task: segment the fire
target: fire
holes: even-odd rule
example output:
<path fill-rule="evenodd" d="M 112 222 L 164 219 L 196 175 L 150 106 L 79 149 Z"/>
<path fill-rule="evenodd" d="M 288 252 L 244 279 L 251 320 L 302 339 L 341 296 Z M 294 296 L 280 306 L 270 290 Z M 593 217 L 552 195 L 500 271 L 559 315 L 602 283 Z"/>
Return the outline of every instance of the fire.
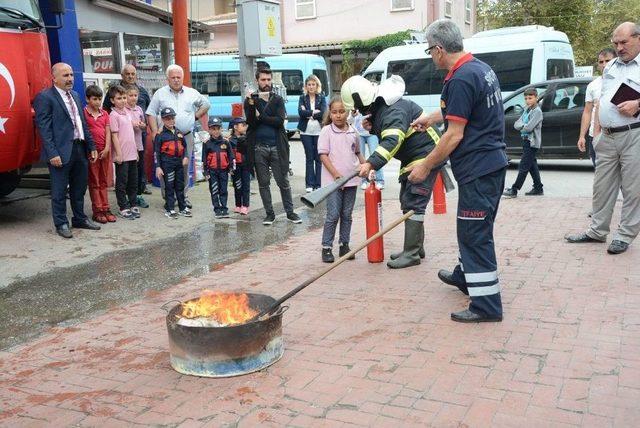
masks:
<path fill-rule="evenodd" d="M 247 294 L 223 293 L 215 292 L 205 289 L 199 299 L 183 303 L 181 316 L 188 319 L 199 318 L 210 318 L 223 325 L 241 324 L 254 317 L 258 312 L 249 306 L 249 299 Z"/>

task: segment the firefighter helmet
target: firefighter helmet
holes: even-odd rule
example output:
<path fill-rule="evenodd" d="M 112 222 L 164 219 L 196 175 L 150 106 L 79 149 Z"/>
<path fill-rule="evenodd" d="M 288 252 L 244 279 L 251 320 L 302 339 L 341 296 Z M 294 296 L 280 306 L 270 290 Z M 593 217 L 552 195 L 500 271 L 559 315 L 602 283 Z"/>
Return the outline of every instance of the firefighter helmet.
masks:
<path fill-rule="evenodd" d="M 360 111 L 361 113 L 367 110 L 374 102 L 377 96 L 377 85 L 362 76 L 357 75 L 349 78 L 342 84 L 341 91 L 341 99 L 346 108 L 350 110 L 356 109 Z"/>

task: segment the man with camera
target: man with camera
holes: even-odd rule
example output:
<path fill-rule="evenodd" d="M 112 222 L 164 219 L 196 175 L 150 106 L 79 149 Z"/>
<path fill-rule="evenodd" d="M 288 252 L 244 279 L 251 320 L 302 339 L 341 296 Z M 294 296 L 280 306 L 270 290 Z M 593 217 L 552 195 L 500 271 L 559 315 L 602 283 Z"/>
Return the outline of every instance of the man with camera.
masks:
<path fill-rule="evenodd" d="M 258 92 L 248 91 L 244 103 L 244 110 L 248 126 L 247 135 L 247 144 L 249 149 L 247 155 L 250 168 L 255 168 L 261 199 L 266 212 L 266 216 L 263 221 L 263 225 L 271 225 L 275 220 L 270 189 L 270 169 L 280 190 L 282 201 L 289 221 L 296 223 L 301 223 L 301 218 L 293 211 L 293 203 L 291 190 L 287 174 L 289 166 L 289 145 L 284 124 L 286 113 L 284 101 L 282 97 L 272 92 L 272 71 L 267 68 L 259 68 L 256 73 L 256 77 L 258 88 Z"/>

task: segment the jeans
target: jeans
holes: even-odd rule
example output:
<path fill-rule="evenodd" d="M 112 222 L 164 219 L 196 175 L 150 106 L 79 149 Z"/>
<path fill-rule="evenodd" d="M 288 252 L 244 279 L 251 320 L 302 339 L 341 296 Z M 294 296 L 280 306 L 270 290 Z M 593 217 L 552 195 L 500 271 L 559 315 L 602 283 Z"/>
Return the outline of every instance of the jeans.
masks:
<path fill-rule="evenodd" d="M 237 164 L 236 169 L 232 176 L 234 187 L 235 207 L 249 207 L 250 193 L 250 184 L 251 178 L 249 168 L 243 164 Z"/>
<path fill-rule="evenodd" d="M 349 243 L 352 223 L 352 213 L 356 199 L 357 187 L 351 186 L 333 192 L 327 198 L 327 211 L 322 238 L 322 244 L 323 248 L 332 248 L 338 222 L 340 222 L 339 243 L 344 244 Z"/>
<path fill-rule="evenodd" d="M 285 210 L 288 214 L 293 212 L 293 207 L 292 194 L 287 175 L 288 171 L 282 168 L 277 147 L 273 146 L 258 145 L 255 150 L 255 168 L 259 186 L 259 190 L 263 205 L 267 214 L 274 214 L 270 189 L 270 181 L 271 171 L 280 191 L 282 200 Z"/>
<path fill-rule="evenodd" d="M 115 187 L 117 202 L 121 211 L 136 206 L 137 188 L 137 173 L 138 169 L 136 160 L 122 162 L 121 164 L 115 164 L 116 172 L 116 183 Z"/>
<path fill-rule="evenodd" d="M 321 187 L 321 169 L 322 165 L 319 157 L 318 148 L 318 140 L 319 136 L 315 135 L 303 135 L 300 136 L 304 148 L 306 160 L 305 181 L 305 187 L 309 188 L 316 189 Z"/>
<path fill-rule="evenodd" d="M 544 186 L 542 185 L 536 157 L 538 149 L 530 146 L 529 140 L 522 138 L 523 153 L 520 162 L 518 175 L 512 187 L 513 189 L 517 190 L 521 189 L 528 174 L 530 173 L 533 180 L 533 188 L 536 190 L 542 190 Z"/>
<path fill-rule="evenodd" d="M 366 146 L 369 150 L 369 156 L 375 151 L 378 146 L 379 142 L 376 135 L 362 136 L 361 134 L 360 139 L 360 153 L 364 156 L 362 157 L 369 158 L 365 155 L 366 153 Z M 384 175 L 382 169 L 375 172 L 375 181 L 384 184 Z M 363 178 L 362 182 L 368 182 L 367 178 Z"/>
<path fill-rule="evenodd" d="M 164 174 L 162 182 L 165 190 L 165 210 L 168 211 L 174 210 L 175 205 L 175 201 L 177 198 L 178 206 L 180 211 L 184 210 L 186 206 L 185 202 L 184 187 L 184 178 L 182 161 L 182 157 L 176 157 L 161 155 L 160 164 Z"/>

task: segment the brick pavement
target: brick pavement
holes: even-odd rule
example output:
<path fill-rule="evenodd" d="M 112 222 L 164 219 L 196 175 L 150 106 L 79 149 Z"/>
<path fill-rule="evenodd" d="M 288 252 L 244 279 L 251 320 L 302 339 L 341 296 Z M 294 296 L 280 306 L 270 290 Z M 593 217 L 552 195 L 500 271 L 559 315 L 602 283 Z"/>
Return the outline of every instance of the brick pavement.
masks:
<path fill-rule="evenodd" d="M 229 426 L 427 426 L 620 426 L 634 426 L 640 417 L 640 253 L 636 245 L 623 255 L 608 256 L 603 244 L 569 245 L 562 240 L 564 233 L 579 231 L 587 224 L 588 199 L 556 199 L 546 197 L 503 201 L 496 234 L 506 319 L 500 324 L 464 325 L 449 321 L 449 311 L 464 308 L 466 296 L 438 281 L 435 274 L 440 267 L 452 267 L 458 251 L 453 243 L 455 215 L 429 216 L 427 223 L 426 261 L 418 267 L 392 272 L 383 265 L 369 265 L 363 252 L 292 299 L 284 320 L 285 357 L 263 372 L 229 379 L 206 379 L 179 375 L 169 367 L 164 313 L 158 307 L 167 300 L 193 298 L 204 287 L 231 291 L 233 282 L 246 284 L 246 289 L 279 297 L 321 266 L 319 250 L 320 231 L 273 246 L 201 278 L 186 281 L 174 287 L 68 328 L 55 328 L 34 342 L 0 353 L 0 427 L 74 426 L 89 427 L 150 426 L 208 427 Z M 402 234 L 399 228 L 386 239 L 386 252 L 400 245 Z M 353 242 L 362 239 L 362 212 L 357 212 Z M 385 202 L 385 219 L 396 216 L 397 204 Z"/>

